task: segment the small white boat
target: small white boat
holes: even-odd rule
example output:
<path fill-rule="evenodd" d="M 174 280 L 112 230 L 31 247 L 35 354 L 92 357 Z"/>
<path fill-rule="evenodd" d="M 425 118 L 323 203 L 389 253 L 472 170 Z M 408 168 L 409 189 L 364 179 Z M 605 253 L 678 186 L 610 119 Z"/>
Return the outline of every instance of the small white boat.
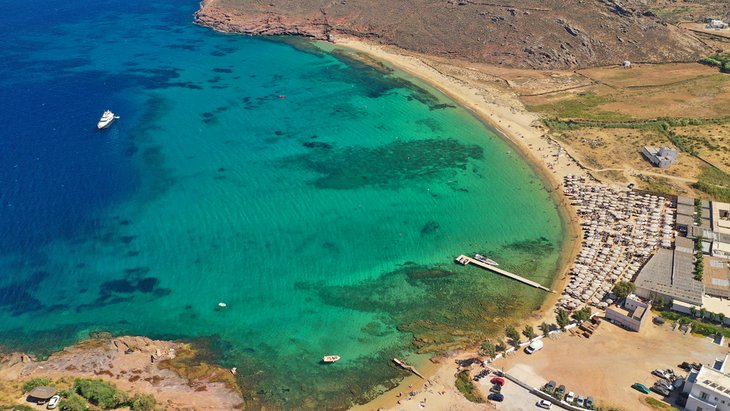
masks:
<path fill-rule="evenodd" d="M 113 111 L 107 110 L 103 113 L 103 114 L 96 127 L 100 130 L 109 127 L 113 121 L 120 118 L 121 117 L 114 115 Z"/>
<path fill-rule="evenodd" d="M 342 358 L 340 356 L 336 355 L 330 355 L 322 357 L 322 361 L 325 363 L 333 363 L 338 361 Z"/>
<path fill-rule="evenodd" d="M 484 263 L 495 266 L 499 266 L 499 264 L 495 261 L 479 254 L 475 254 L 475 259 Z"/>

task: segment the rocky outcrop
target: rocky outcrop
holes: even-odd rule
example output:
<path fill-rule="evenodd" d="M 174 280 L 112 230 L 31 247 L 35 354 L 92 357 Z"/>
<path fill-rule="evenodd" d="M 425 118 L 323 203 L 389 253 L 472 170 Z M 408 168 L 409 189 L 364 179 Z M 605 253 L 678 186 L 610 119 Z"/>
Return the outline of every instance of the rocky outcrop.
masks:
<path fill-rule="evenodd" d="M 205 0 L 195 17 L 197 23 L 222 31 L 255 35 L 299 35 L 325 40 L 341 35 L 368 38 L 416 52 L 521 68 L 555 69 L 576 68 L 620 63 L 626 60 L 651 63 L 695 61 L 709 52 L 708 47 L 691 33 L 668 24 L 657 16 L 640 0 L 523 0 L 519 2 L 503 0 L 480 1 L 474 0 L 398 0 Z"/>
<path fill-rule="evenodd" d="M 322 40 L 329 40 L 330 27 L 324 16 L 308 19 L 284 15 L 274 12 L 268 12 L 248 14 L 233 8 L 221 8 L 211 2 L 204 2 L 195 14 L 195 20 L 198 24 L 210 27 L 221 32 L 268 36 L 279 35 L 285 35 L 304 36 Z"/>

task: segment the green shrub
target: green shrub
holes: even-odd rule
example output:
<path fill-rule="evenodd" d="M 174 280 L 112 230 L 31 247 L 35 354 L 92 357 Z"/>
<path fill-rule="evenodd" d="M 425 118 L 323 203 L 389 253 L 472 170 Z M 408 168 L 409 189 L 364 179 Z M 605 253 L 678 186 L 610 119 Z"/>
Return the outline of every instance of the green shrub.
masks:
<path fill-rule="evenodd" d="M 75 379 L 74 390 L 80 395 L 85 398 L 91 403 L 105 409 L 113 409 L 119 407 L 128 401 L 127 394 L 119 390 L 113 385 L 100 380 L 88 379 Z"/>
<path fill-rule="evenodd" d="M 466 399 L 472 402 L 477 403 L 484 403 L 485 401 L 482 396 L 475 387 L 469 377 L 468 371 L 463 371 L 458 374 L 455 384 L 456 388 L 463 394 Z"/>
<path fill-rule="evenodd" d="M 52 380 L 47 377 L 36 377 L 29 380 L 23 384 L 23 393 L 27 393 L 37 387 L 42 386 L 49 386 L 52 384 Z"/>
<path fill-rule="evenodd" d="M 66 411 L 88 411 L 89 407 L 87 401 L 83 397 L 73 392 L 65 393 L 59 404 L 59 409 Z"/>
<path fill-rule="evenodd" d="M 137 394 L 130 400 L 129 406 L 131 411 L 152 411 L 156 410 L 156 402 L 155 398 L 151 395 L 147 394 L 141 395 Z"/>
<path fill-rule="evenodd" d="M 0 411 L 36 411 L 36 409 L 26 405 L 15 405 L 11 406 L 0 406 Z"/>

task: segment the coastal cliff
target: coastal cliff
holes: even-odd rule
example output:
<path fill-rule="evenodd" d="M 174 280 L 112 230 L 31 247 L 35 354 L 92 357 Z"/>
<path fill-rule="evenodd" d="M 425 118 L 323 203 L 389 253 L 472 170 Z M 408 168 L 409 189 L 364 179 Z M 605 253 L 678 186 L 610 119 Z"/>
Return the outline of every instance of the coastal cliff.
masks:
<path fill-rule="evenodd" d="M 208 410 L 236 409 L 244 402 L 233 375 L 230 371 L 196 360 L 196 350 L 187 344 L 175 342 L 155 340 L 146 337 L 126 336 L 113 338 L 105 333 L 101 333 L 93 338 L 65 348 L 40 362 L 29 355 L 17 352 L 0 354 L 0 406 L 10 398 L 18 398 L 17 403 L 26 403 L 17 384 L 35 378 L 49 378 L 59 390 L 64 388 L 72 378 L 99 378 L 116 385 L 125 392 L 153 395 L 161 409 L 170 410 L 185 409 Z"/>
<path fill-rule="evenodd" d="M 423 0 L 406 0 L 395 2 L 384 0 L 362 1 L 348 0 L 205 0 L 195 15 L 196 22 L 219 31 L 255 35 L 295 35 L 327 40 L 339 35 L 365 38 L 426 54 L 464 59 L 470 61 L 523 68 L 554 69 L 576 68 L 620 63 L 625 60 L 654 63 L 695 61 L 710 52 L 709 47 L 693 34 L 665 22 L 638 0 L 590 0 L 584 1 L 540 0 L 479 2 L 464 0 L 445 0 L 436 2 Z"/>

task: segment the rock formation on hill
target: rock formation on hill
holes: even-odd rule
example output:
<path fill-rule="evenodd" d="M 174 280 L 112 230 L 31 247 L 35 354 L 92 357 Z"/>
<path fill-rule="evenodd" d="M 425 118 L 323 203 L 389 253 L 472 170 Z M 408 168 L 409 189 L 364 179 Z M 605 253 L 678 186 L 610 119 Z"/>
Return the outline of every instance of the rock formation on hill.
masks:
<path fill-rule="evenodd" d="M 196 14 L 196 22 L 221 31 L 260 35 L 302 35 L 324 40 L 346 35 L 369 39 L 413 51 L 440 56 L 451 56 L 471 61 L 525 68 L 557 69 L 618 64 L 625 60 L 653 63 L 695 61 L 712 50 L 692 34 L 667 23 L 644 6 L 645 2 L 640 0 L 383 0 L 205 0 Z"/>

